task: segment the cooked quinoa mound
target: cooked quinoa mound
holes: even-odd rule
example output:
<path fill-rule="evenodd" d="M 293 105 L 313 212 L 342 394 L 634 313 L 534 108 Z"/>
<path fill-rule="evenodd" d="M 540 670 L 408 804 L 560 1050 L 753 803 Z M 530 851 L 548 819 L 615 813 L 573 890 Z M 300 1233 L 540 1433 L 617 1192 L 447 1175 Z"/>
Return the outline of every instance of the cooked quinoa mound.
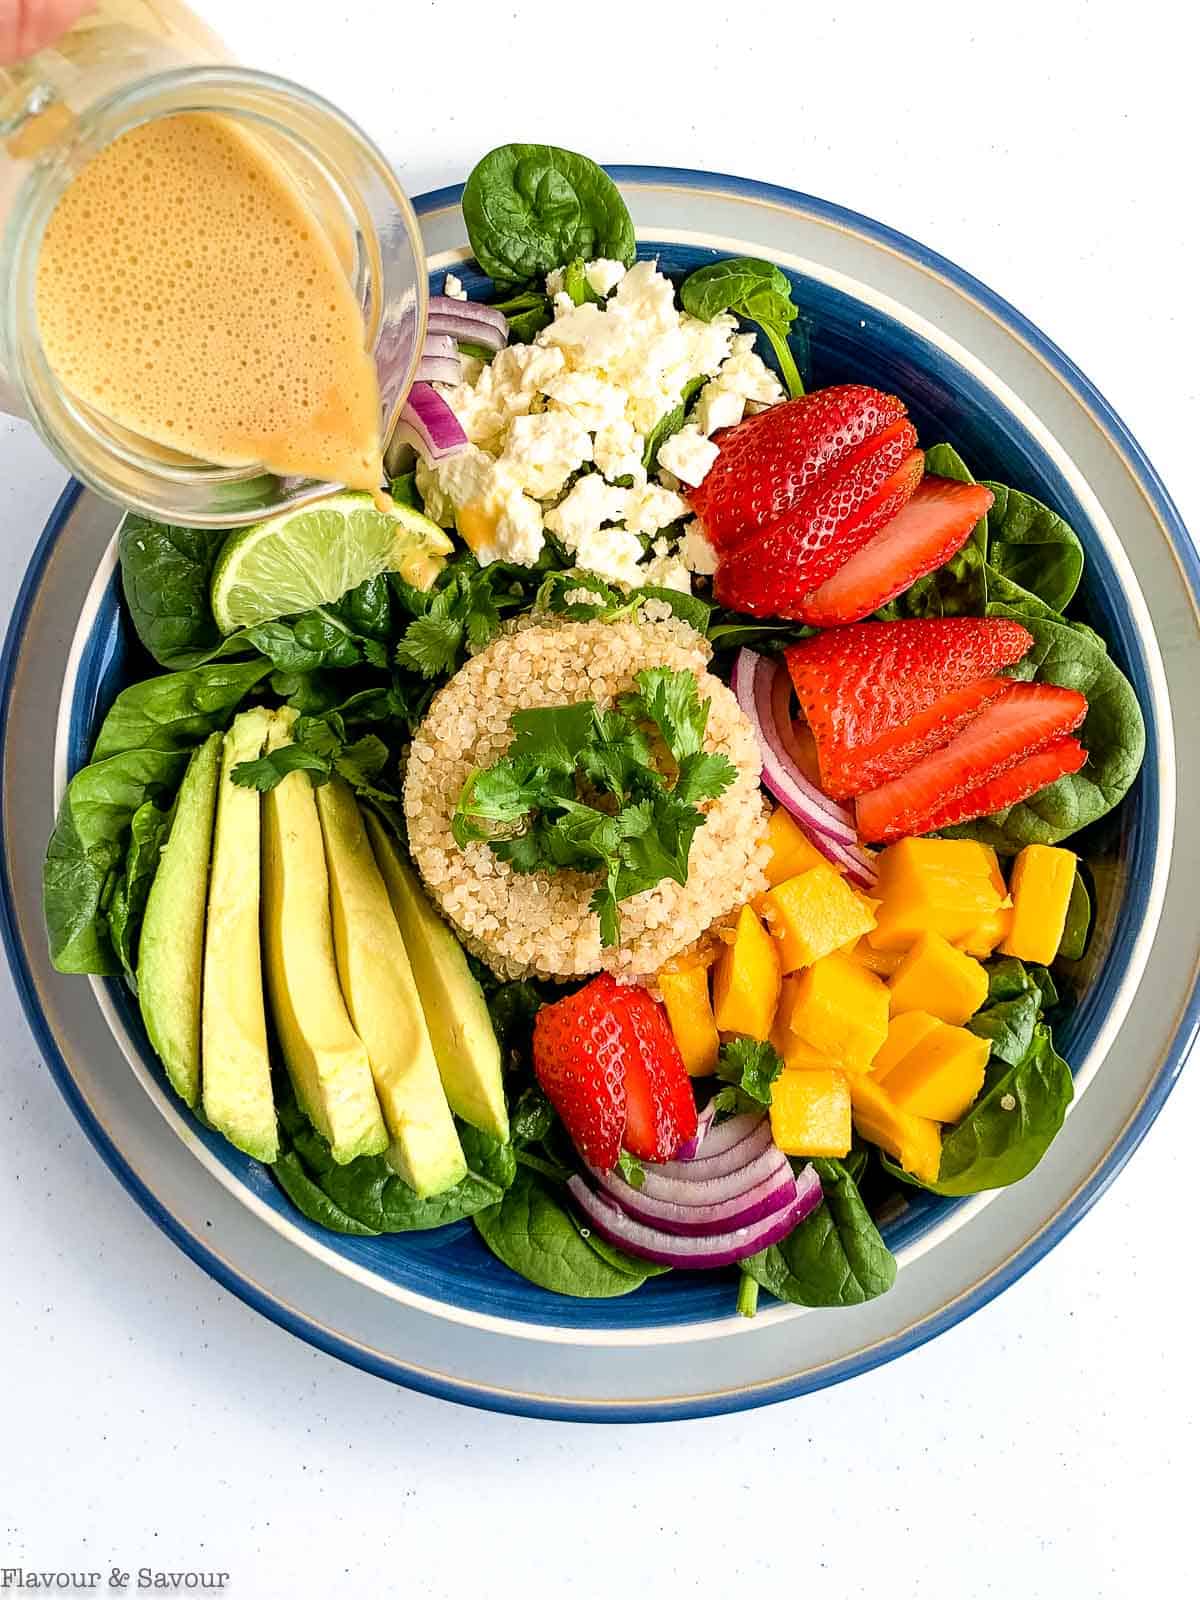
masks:
<path fill-rule="evenodd" d="M 706 670 L 711 651 L 703 637 L 674 618 L 660 621 L 581 622 L 539 621 L 504 634 L 466 664 L 436 696 L 413 741 L 404 792 L 411 853 L 432 895 L 467 947 L 502 977 L 576 978 L 607 968 L 619 976 L 647 977 L 764 887 L 767 855 L 757 736 L 728 688 Z M 576 872 L 517 874 L 481 841 L 461 850 L 452 837 L 451 819 L 462 788 L 473 772 L 502 758 L 511 742 L 509 718 L 517 710 L 595 701 L 603 711 L 635 686 L 635 673 L 655 665 L 696 674 L 701 699 L 711 700 L 704 748 L 729 756 L 739 775 L 724 795 L 701 805 L 707 819 L 692 839 L 687 885 L 665 881 L 621 904 L 621 945 L 602 949 L 597 915 L 588 906 L 597 878 Z"/>

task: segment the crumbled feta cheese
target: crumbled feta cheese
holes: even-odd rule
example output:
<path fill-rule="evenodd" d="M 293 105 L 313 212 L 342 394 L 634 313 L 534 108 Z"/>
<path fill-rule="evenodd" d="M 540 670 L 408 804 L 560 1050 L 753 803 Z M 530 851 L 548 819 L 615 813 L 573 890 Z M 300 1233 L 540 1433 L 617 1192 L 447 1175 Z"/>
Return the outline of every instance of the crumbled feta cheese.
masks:
<path fill-rule="evenodd" d="M 442 526 L 455 526 L 482 565 L 501 559 L 532 566 L 542 551 L 544 536 L 541 507 L 524 493 L 521 485 L 503 464 L 470 443 L 464 449 L 433 465 L 419 459 L 415 477 L 425 502 L 427 514 Z"/>
<path fill-rule="evenodd" d="M 448 272 L 445 276 L 443 287 L 443 293 L 446 297 L 457 300 L 464 301 L 468 299 L 467 293 L 460 279 L 452 273 Z"/>
<path fill-rule="evenodd" d="M 619 284 L 626 274 L 626 268 L 621 262 L 605 258 L 598 258 L 585 265 L 585 276 L 589 286 L 595 294 L 605 298 Z"/>
<path fill-rule="evenodd" d="M 639 580 L 640 584 L 663 588 L 675 589 L 685 593 L 691 593 L 691 575 L 678 555 L 667 554 L 654 557 L 641 568 Z"/>
<path fill-rule="evenodd" d="M 697 402 L 694 419 L 701 432 L 708 437 L 723 428 L 735 425 L 742 420 L 745 407 L 744 397 L 735 389 L 726 386 L 717 378 L 706 383 L 701 390 Z"/>
<path fill-rule="evenodd" d="M 568 413 L 557 410 L 516 416 L 510 424 L 506 445 L 500 461 L 520 487 L 539 500 L 558 494 L 570 476 L 593 456 L 590 434 Z"/>
<path fill-rule="evenodd" d="M 580 542 L 606 524 L 622 521 L 630 491 L 607 484 L 599 473 L 590 473 L 580 478 L 561 502 L 546 513 L 546 525 L 559 536 L 569 550 L 576 551 Z"/>
<path fill-rule="evenodd" d="M 644 483 L 646 475 L 642 460 L 645 442 L 643 437 L 628 420 L 623 418 L 598 429 L 594 441 L 594 460 L 598 469 L 609 480 L 627 476 L 633 478 L 635 484 Z"/>
<path fill-rule="evenodd" d="M 643 581 L 639 565 L 643 552 L 641 542 L 637 537 L 619 528 L 603 527 L 581 537 L 575 551 L 579 566 L 611 582 L 636 587 Z"/>
<path fill-rule="evenodd" d="M 685 525 L 681 556 L 684 566 L 691 572 L 701 575 L 710 575 L 715 573 L 718 564 L 716 552 L 703 533 L 698 522 L 694 520 Z"/>
<path fill-rule="evenodd" d="M 715 462 L 719 453 L 719 448 L 703 435 L 694 423 L 685 426 L 665 441 L 659 450 L 658 461 L 678 479 L 694 487 L 702 481 Z"/>
<path fill-rule="evenodd" d="M 564 284 L 565 268 L 559 267 L 552 270 L 546 274 L 545 283 L 545 292 L 551 299 L 555 299 L 564 292 Z"/>
<path fill-rule="evenodd" d="M 624 421 L 626 399 L 622 390 L 592 372 L 562 372 L 543 384 L 543 391 L 554 405 L 568 411 L 582 426 L 594 432 Z"/>
<path fill-rule="evenodd" d="M 688 344 L 693 375 L 714 376 L 729 356 L 737 325 L 736 318 L 727 314 L 719 314 L 707 322 L 684 313 L 681 319 L 681 326 Z"/>
<path fill-rule="evenodd" d="M 754 350 L 754 335 L 742 334 L 732 340 L 732 352 L 719 368 L 718 379 L 722 387 L 740 394 L 746 400 L 765 405 L 775 404 L 784 397 L 784 390 L 778 378 Z"/>
<path fill-rule="evenodd" d="M 649 483 L 630 492 L 625 518 L 626 527 L 631 532 L 643 535 L 650 535 L 678 520 L 687 514 L 687 508 L 680 496 L 656 484 Z"/>

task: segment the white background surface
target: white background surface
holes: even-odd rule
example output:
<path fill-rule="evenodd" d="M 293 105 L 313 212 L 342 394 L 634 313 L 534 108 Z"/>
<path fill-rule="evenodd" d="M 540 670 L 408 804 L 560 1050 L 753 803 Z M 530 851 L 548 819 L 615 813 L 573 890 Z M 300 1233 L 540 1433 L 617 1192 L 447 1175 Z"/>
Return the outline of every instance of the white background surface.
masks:
<path fill-rule="evenodd" d="M 645 1428 L 555 1425 L 484 1415 L 394 1389 L 301 1345 L 227 1296 L 164 1239 L 119 1188 L 79 1133 L 38 1058 L 5 972 L 0 977 L 0 1567 L 225 1569 L 231 1594 L 254 1599 L 384 1593 L 442 1600 L 647 1593 L 724 1596 L 763 1582 L 797 1595 L 1114 1600 L 1153 1592 L 1196 1593 L 1195 1485 L 1200 1479 L 1197 1427 L 1195 1135 L 1200 1075 L 1188 1073 L 1118 1184 L 1050 1258 L 975 1318 L 903 1360 L 829 1392 L 739 1417 Z M 1185 7 L 1011 0 L 1005 6 L 787 3 L 554 5 L 443 0 L 285 7 L 208 0 L 203 9 L 242 60 L 306 80 L 357 115 L 393 158 L 411 193 L 460 179 L 483 150 L 511 138 L 551 139 L 608 160 L 688 165 L 758 176 L 834 199 L 898 227 L 951 256 L 1021 307 L 1078 361 L 1133 427 L 1194 527 L 1200 527 L 1194 472 L 1198 402 L 1193 54 Z M 25 429 L 0 424 L 0 618 L 7 617 L 27 555 L 65 476 Z"/>

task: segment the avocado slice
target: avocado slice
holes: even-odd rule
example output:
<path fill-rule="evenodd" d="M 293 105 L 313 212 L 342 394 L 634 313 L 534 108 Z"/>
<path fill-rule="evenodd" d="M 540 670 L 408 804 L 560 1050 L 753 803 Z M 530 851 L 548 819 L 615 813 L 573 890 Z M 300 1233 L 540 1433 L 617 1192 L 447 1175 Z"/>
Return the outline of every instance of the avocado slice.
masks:
<path fill-rule="evenodd" d="M 265 965 L 270 1004 L 283 1055 L 300 1107 L 329 1143 L 334 1161 L 344 1165 L 362 1154 L 382 1153 L 389 1142 L 373 1083 L 367 1051 L 354 1030 L 338 982 L 331 928 L 329 885 L 321 830 L 312 783 L 306 771 L 293 771 L 267 792 L 263 805 L 263 918 Z M 290 743 L 295 711 L 283 710 L 273 715 L 267 741 L 268 752 Z"/>
<path fill-rule="evenodd" d="M 243 1152 L 267 1164 L 276 1161 L 279 1151 L 265 1013 L 260 936 L 261 798 L 257 790 L 233 784 L 231 769 L 260 755 L 271 725 L 271 713 L 261 706 L 239 714 L 224 737 L 209 886 L 201 1027 L 202 1092 L 204 1113 L 212 1125 Z"/>
<path fill-rule="evenodd" d="M 137 973 L 139 1005 L 150 1041 L 162 1060 L 173 1089 L 191 1108 L 197 1106 L 201 1075 L 201 1004 L 206 902 L 222 735 L 215 732 L 192 754 L 178 794 L 173 822 L 147 899 L 140 941 Z"/>
<path fill-rule="evenodd" d="M 382 1112 L 392 1138 L 387 1157 L 394 1170 L 420 1196 L 439 1194 L 466 1175 L 467 1165 L 442 1085 L 414 976 L 389 897 L 367 837 L 359 807 L 348 785 L 336 778 L 315 790 L 330 880 L 334 946 L 341 985 L 353 1024 L 367 1050 Z"/>
<path fill-rule="evenodd" d="M 501 1053 L 482 990 L 471 973 L 463 949 L 426 897 L 413 870 L 405 863 L 382 823 L 370 813 L 365 817 L 372 847 L 386 885 L 417 983 L 445 1093 L 452 1110 L 465 1121 L 503 1142 L 510 1136 L 502 1078 Z"/>

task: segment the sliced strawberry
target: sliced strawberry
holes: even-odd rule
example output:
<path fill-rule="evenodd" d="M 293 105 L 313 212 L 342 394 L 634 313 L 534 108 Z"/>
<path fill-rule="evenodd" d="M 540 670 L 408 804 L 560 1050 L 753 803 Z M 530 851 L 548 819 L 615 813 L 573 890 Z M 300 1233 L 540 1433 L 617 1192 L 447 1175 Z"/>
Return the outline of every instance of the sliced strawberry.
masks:
<path fill-rule="evenodd" d="M 696 1105 L 690 1081 L 664 1008 L 644 988 L 624 988 L 624 1023 L 636 1037 L 639 1047 L 628 1054 L 626 1078 L 627 1118 L 624 1140 L 627 1150 L 645 1160 L 659 1162 L 673 1158 L 681 1143 L 695 1135 L 697 1123 Z"/>
<path fill-rule="evenodd" d="M 1087 751 L 1076 738 L 1065 737 L 1054 742 L 1037 754 L 1027 758 L 992 780 L 937 808 L 931 814 L 925 831 L 933 831 L 994 814 L 1029 798 L 1061 777 L 1081 769 L 1087 758 Z"/>
<path fill-rule="evenodd" d="M 884 785 L 859 796 L 855 804 L 859 833 L 866 842 L 890 842 L 905 835 L 928 832 L 935 825 L 928 819 L 1062 737 L 1074 731 L 1086 716 L 1087 702 L 1077 691 L 1049 684 L 1014 682 L 1008 692 L 988 705 L 947 744 Z"/>
<path fill-rule="evenodd" d="M 985 486 L 932 477 L 926 478 L 899 513 L 805 600 L 793 616 L 820 628 L 850 623 L 870 615 L 920 578 L 937 569 L 957 553 L 993 502 L 993 494 Z"/>
<path fill-rule="evenodd" d="M 1030 634 L 1016 622 L 999 619 L 955 618 L 861 623 L 824 632 L 789 648 L 784 655 L 803 715 L 815 740 L 823 789 L 840 799 L 882 783 L 902 770 L 899 752 L 912 749 L 912 760 L 952 738 L 957 716 L 967 702 L 948 698 L 983 680 L 989 680 L 1022 657 L 1033 643 Z M 866 781 L 859 775 L 869 756 L 884 760 L 894 747 L 898 766 Z M 935 735 L 946 722 L 945 738 Z M 981 690 L 977 710 L 987 699 Z"/>
<path fill-rule="evenodd" d="M 701 484 L 687 496 L 709 542 L 719 551 L 734 546 L 753 531 L 775 521 L 803 495 L 846 461 L 859 447 L 905 416 L 905 405 L 896 397 L 862 385 L 843 385 L 820 390 L 770 408 L 715 436 L 721 453 Z"/>
<path fill-rule="evenodd" d="M 805 517 L 799 507 L 758 533 L 720 561 L 714 580 L 714 593 L 719 603 L 755 616 L 800 618 L 806 596 L 874 537 L 883 526 L 893 520 L 915 491 L 923 473 L 924 453 L 914 449 L 855 513 L 839 522 L 834 516 Z M 831 486 L 827 505 L 841 497 L 841 480 Z"/>
<path fill-rule="evenodd" d="M 997 677 L 980 679 L 946 695 L 902 726 L 883 735 L 879 739 L 855 752 L 855 756 L 836 772 L 826 791 L 834 798 L 845 799 L 864 793 L 896 778 L 927 756 L 947 744 L 972 721 L 982 709 L 1008 692 L 1013 680 Z"/>
<path fill-rule="evenodd" d="M 632 1042 L 614 1005 L 622 991 L 612 976 L 603 973 L 577 992 L 538 1010 L 533 1035 L 534 1073 L 586 1162 L 607 1171 L 617 1163 L 627 1119 L 626 1066 Z"/>
<path fill-rule="evenodd" d="M 691 1084 L 663 1007 L 643 988 L 618 984 L 610 974 L 601 974 L 575 993 L 539 1010 L 534 1026 L 533 1055 L 535 1074 L 582 1156 L 589 1164 L 609 1171 L 615 1166 L 624 1140 L 631 1152 L 653 1162 L 669 1160 L 683 1141 L 695 1135 L 697 1116 Z"/>

